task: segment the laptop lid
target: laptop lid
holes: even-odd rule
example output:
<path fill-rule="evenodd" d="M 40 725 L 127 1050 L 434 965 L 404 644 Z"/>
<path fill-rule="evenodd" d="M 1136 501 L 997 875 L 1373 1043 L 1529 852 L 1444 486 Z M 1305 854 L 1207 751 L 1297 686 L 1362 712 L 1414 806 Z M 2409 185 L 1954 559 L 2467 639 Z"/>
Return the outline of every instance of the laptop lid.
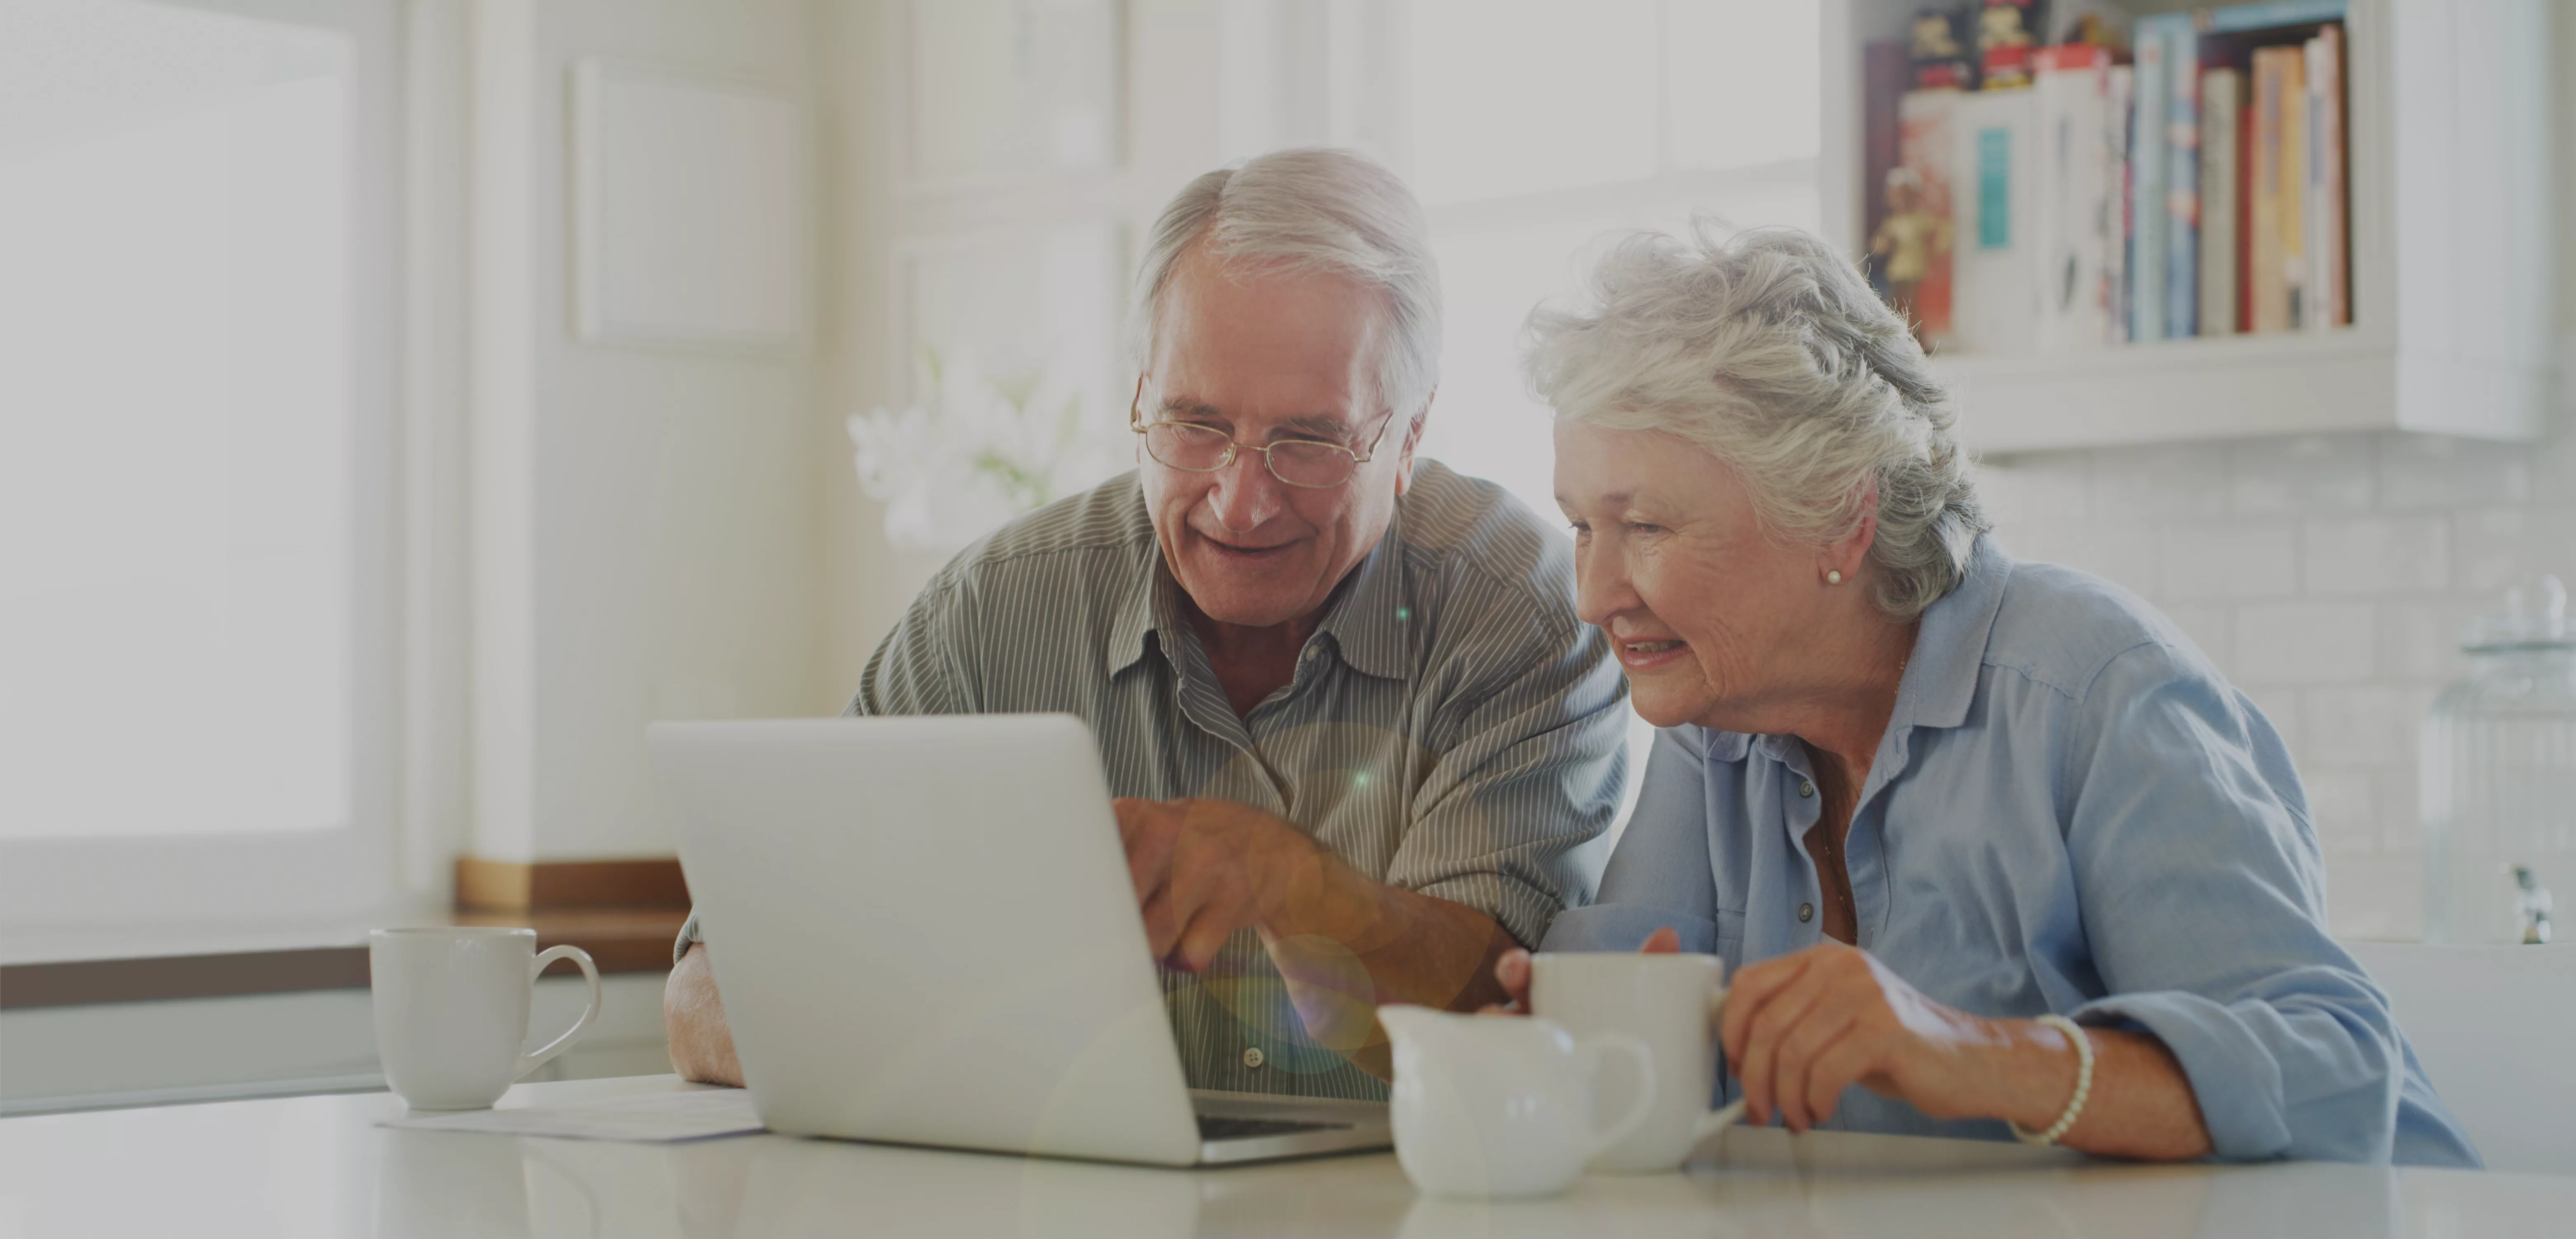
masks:
<path fill-rule="evenodd" d="M 655 723 L 647 738 L 749 1090 L 763 1121 L 779 1132 L 1179 1165 L 1197 1160 L 1200 1141 L 1092 736 L 1078 719 L 1057 714 L 849 719 Z"/>

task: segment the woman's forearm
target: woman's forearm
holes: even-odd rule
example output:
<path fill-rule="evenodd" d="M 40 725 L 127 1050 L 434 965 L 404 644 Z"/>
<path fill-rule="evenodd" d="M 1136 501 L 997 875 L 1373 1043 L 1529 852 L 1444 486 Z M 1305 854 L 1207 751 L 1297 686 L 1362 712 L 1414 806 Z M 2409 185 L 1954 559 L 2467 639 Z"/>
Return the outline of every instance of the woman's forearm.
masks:
<path fill-rule="evenodd" d="M 2189 1081 L 2171 1052 L 2157 1038 L 2139 1033 L 2088 1027 L 2095 1060 L 2091 1088 L 2083 1111 L 2058 1143 L 2089 1153 L 2145 1160 L 2180 1160 L 2208 1155 L 2213 1147 Z M 2031 1131 L 2044 1131 L 2061 1117 L 2078 1083 L 2079 1056 L 2059 1029 L 2029 1020 L 2001 1021 L 2000 1056 L 1993 1074 L 1993 1116 L 2008 1119 Z"/>

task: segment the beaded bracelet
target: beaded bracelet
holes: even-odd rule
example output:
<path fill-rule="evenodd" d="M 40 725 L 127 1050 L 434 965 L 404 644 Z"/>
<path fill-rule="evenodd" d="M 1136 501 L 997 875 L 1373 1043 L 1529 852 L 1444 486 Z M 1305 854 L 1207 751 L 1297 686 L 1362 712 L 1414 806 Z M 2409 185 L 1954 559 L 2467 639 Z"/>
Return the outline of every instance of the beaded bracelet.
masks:
<path fill-rule="evenodd" d="M 2088 1098 L 2094 1072 L 2094 1052 L 2090 1041 L 2079 1026 L 2067 1018 L 2052 1013 L 2037 1017 L 2035 1022 L 2058 1029 L 2074 1043 L 2079 1057 L 2079 1076 L 2075 1090 L 2063 1113 L 2046 1131 L 2034 1133 L 2009 1120 L 2008 1125 L 2014 1136 L 2023 1143 L 2039 1146 L 2054 1144 L 2074 1125 Z"/>

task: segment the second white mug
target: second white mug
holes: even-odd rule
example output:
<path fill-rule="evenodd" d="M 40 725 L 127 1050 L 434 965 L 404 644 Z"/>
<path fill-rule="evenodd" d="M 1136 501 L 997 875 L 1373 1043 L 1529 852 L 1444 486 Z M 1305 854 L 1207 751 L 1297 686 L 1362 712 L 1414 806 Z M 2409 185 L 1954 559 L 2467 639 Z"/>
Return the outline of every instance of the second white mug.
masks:
<path fill-rule="evenodd" d="M 1701 1139 L 1742 1117 L 1742 1101 L 1711 1111 L 1716 1055 L 1715 1020 L 1725 998 L 1723 961 L 1709 955 L 1621 953 L 1541 953 L 1532 957 L 1531 1011 L 1579 1036 L 1617 1033 L 1635 1037 L 1647 1046 L 1653 1060 L 1652 1097 L 1644 1122 L 1592 1158 L 1592 1169 L 1628 1173 L 1674 1170 Z M 1642 1081 L 1606 1063 L 1599 1102 L 1609 1114 L 1625 1111 Z"/>
<path fill-rule="evenodd" d="M 596 1020 L 602 987 L 593 959 L 577 946 L 561 945 L 537 954 L 533 929 L 485 927 L 375 929 L 370 936 L 371 989 L 378 1048 L 390 1088 L 416 1110 L 471 1109 L 490 1106 L 510 1085 L 570 1046 Z M 560 958 L 574 961 L 589 984 L 588 1006 L 571 1029 L 534 1052 L 523 1053 L 534 982 L 544 967 Z"/>

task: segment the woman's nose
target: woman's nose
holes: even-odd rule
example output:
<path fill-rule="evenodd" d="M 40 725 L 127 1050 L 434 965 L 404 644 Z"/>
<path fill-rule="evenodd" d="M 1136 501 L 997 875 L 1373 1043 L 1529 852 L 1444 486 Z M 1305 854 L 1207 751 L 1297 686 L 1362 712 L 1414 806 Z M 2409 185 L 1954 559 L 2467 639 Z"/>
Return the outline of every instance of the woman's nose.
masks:
<path fill-rule="evenodd" d="M 1577 550 L 1577 607 L 1579 619 L 1605 630 L 1614 617 L 1641 605 L 1626 570 L 1625 557 L 1614 549 L 1595 546 Z"/>

